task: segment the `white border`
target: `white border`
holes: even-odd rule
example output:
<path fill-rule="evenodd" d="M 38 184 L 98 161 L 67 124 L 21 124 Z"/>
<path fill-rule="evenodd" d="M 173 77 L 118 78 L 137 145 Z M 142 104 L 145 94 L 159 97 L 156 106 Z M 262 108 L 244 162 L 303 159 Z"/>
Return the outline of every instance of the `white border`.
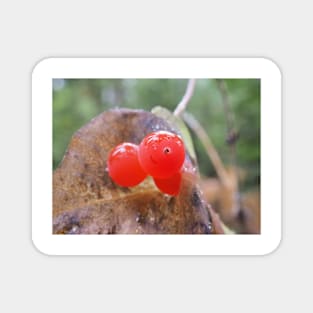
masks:
<path fill-rule="evenodd" d="M 262 255 L 270 253 L 278 247 L 281 239 L 281 74 L 279 69 L 272 61 L 262 58 L 50 58 L 40 61 L 35 67 L 32 74 L 32 237 L 35 247 L 43 253 L 50 255 Z M 257 78 L 261 79 L 261 235 L 124 235 L 106 236 L 92 235 L 64 236 L 52 234 L 52 82 L 52 78 Z"/>

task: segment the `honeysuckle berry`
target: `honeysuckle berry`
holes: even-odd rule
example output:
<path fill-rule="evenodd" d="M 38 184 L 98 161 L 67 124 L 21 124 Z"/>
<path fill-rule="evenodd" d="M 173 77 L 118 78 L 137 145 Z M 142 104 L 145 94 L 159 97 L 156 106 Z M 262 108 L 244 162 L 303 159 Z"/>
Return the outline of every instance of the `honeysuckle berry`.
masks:
<path fill-rule="evenodd" d="M 158 178 L 154 178 L 154 182 L 158 189 L 164 193 L 171 195 L 176 196 L 179 194 L 182 176 L 181 172 L 177 172 L 172 176 L 168 178 L 162 178 L 164 179 Z"/>
<path fill-rule="evenodd" d="M 110 151 L 107 164 L 108 170 L 109 175 L 114 182 L 119 185 L 125 187 L 132 187 L 137 185 L 143 181 L 146 177 L 147 173 L 142 169 L 138 160 L 138 146 L 134 144 L 126 142 L 118 145 Z"/>
<path fill-rule="evenodd" d="M 140 165 L 145 172 L 150 175 L 154 178 L 168 178 L 179 172 L 184 162 L 185 158 L 185 148 L 182 139 L 177 135 L 173 133 L 166 131 L 158 131 L 149 134 L 144 138 L 140 144 L 138 153 Z"/>

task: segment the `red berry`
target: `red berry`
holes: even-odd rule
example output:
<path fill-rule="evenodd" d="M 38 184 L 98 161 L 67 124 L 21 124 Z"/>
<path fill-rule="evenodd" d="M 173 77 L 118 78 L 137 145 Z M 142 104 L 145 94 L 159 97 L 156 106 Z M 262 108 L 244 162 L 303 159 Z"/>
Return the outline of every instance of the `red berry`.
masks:
<path fill-rule="evenodd" d="M 146 136 L 142 141 L 139 146 L 139 161 L 144 171 L 155 178 L 168 178 L 172 176 L 180 170 L 184 162 L 185 158 L 185 150 L 183 142 L 181 138 L 175 134 L 170 132 L 164 131 L 157 131 L 159 132 L 154 132 Z"/>
<path fill-rule="evenodd" d="M 111 150 L 108 159 L 108 169 L 109 175 L 115 183 L 121 186 L 126 187 L 131 187 L 136 185 L 142 182 L 146 178 L 147 174 L 143 170 L 140 165 L 138 159 L 138 146 L 134 144 L 130 143 L 122 143 Z"/>
<path fill-rule="evenodd" d="M 155 185 L 159 188 L 159 190 L 170 195 L 174 195 L 175 196 L 179 194 L 181 182 L 181 172 L 177 172 L 177 173 L 170 177 L 171 178 L 162 179 L 158 178 L 154 178 Z"/>

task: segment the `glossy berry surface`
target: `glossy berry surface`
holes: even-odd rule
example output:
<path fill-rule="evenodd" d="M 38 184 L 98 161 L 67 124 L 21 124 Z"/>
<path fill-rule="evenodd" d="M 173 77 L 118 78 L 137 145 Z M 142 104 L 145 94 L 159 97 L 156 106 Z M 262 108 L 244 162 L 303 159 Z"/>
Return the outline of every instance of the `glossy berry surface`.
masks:
<path fill-rule="evenodd" d="M 168 178 L 172 176 L 180 170 L 184 162 L 185 158 L 185 150 L 183 142 L 181 138 L 175 134 L 170 132 L 164 131 L 157 131 L 159 132 L 154 132 L 146 136 L 142 141 L 139 146 L 139 161 L 144 171 L 155 178 Z"/>
<path fill-rule="evenodd" d="M 181 183 L 181 179 L 182 177 L 181 172 L 177 172 L 177 173 L 170 177 L 165 179 L 155 178 L 154 179 L 155 184 L 158 188 L 158 189 L 164 193 L 175 196 L 179 194 Z"/>
<path fill-rule="evenodd" d="M 142 182 L 146 178 L 147 174 L 143 170 L 140 165 L 138 159 L 138 146 L 134 144 L 130 143 L 122 143 L 111 150 L 107 161 L 109 175 L 114 182 L 119 185 L 125 187 L 132 187 Z"/>

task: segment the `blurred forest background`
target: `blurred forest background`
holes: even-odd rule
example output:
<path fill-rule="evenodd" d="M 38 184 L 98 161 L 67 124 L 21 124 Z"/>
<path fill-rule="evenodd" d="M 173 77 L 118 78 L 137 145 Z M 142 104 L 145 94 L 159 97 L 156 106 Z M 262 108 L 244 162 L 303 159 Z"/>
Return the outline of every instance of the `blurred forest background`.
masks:
<path fill-rule="evenodd" d="M 95 116 L 106 110 L 117 107 L 123 107 L 150 111 L 154 106 L 162 106 L 173 112 L 185 92 L 187 83 L 187 79 L 53 79 L 53 170 L 57 167 L 62 159 L 72 135 L 82 126 Z M 196 118 L 206 131 L 226 168 L 236 167 L 235 171 L 240 180 L 236 182 L 230 197 L 233 202 L 240 187 L 240 193 L 246 193 L 253 192 L 253 199 L 254 205 L 259 207 L 260 163 L 260 79 L 228 79 L 224 80 L 231 111 L 234 115 L 235 121 L 235 126 L 239 133 L 239 138 L 236 142 L 236 164 L 232 164 L 230 148 L 226 141 L 228 134 L 227 118 L 223 103 L 223 94 L 219 87 L 218 81 L 213 79 L 197 79 L 195 89 L 186 111 L 190 113 Z M 216 189 L 217 174 L 215 169 L 198 137 L 191 131 L 201 175 L 205 178 L 212 179 L 207 181 L 208 197 L 210 203 L 216 202 L 215 207 L 223 206 L 219 201 L 210 195 Z M 232 221 L 234 212 L 230 218 L 229 208 L 226 213 L 220 212 L 227 224 L 235 228 L 237 227 Z M 241 232 L 259 233 L 259 212 L 256 225 L 252 230 L 241 230 Z M 244 218 L 237 216 L 240 212 L 236 209 L 236 218 Z M 232 204 L 224 204 L 224 206 L 233 206 Z"/>

